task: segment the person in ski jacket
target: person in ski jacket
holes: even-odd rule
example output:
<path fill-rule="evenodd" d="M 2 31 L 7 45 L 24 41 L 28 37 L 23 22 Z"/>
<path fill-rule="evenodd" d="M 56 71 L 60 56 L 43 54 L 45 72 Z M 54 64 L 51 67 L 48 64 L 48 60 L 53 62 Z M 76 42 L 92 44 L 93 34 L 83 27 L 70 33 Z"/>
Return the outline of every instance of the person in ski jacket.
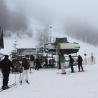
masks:
<path fill-rule="evenodd" d="M 29 64 L 28 59 L 27 61 L 26 57 L 23 57 L 22 62 L 23 71 L 20 75 L 20 83 L 21 85 L 25 76 L 25 82 L 29 84 L 28 77 Z"/>
<path fill-rule="evenodd" d="M 5 55 L 4 59 L 0 62 L 0 66 L 3 78 L 2 89 L 4 89 L 4 90 L 10 87 L 8 87 L 9 75 L 11 67 L 13 68 L 14 67 L 12 63 L 9 59 L 9 56 L 7 55 Z"/>
<path fill-rule="evenodd" d="M 74 67 L 73 66 L 74 60 L 70 54 L 69 56 L 69 66 L 71 67 L 71 71 L 73 74 L 74 70 Z"/>
<path fill-rule="evenodd" d="M 81 70 L 84 71 L 82 64 L 83 60 L 81 56 L 79 54 L 78 56 L 78 60 L 77 58 L 78 65 L 78 69 L 79 73 Z"/>
<path fill-rule="evenodd" d="M 59 56 L 60 60 L 59 58 L 61 65 L 62 74 L 66 74 L 64 64 L 65 66 L 65 59 L 64 55 L 62 51 L 60 51 Z"/>
<path fill-rule="evenodd" d="M 48 64 L 48 60 L 46 56 L 45 59 L 45 64 L 44 64 L 47 68 Z"/>
<path fill-rule="evenodd" d="M 36 57 L 34 64 L 35 62 L 35 70 L 39 70 L 40 66 L 41 66 L 41 62 L 39 56 L 37 56 L 37 59 Z"/>
<path fill-rule="evenodd" d="M 30 62 L 29 60 L 30 66 L 30 72 L 31 74 L 31 70 L 34 66 L 34 63 L 35 57 L 32 55 L 30 55 Z"/>

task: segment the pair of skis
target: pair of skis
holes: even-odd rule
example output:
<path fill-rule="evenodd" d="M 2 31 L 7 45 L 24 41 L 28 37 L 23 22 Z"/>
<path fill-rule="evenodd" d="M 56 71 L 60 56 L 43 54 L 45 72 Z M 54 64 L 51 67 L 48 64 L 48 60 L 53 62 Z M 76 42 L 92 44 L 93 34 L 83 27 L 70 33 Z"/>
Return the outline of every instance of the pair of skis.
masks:
<path fill-rule="evenodd" d="M 6 90 L 16 86 L 16 83 L 12 83 L 14 84 L 10 84 L 9 86 L 10 87 L 4 90 Z M 0 92 L 4 91 L 1 87 L 0 89 Z"/>
<path fill-rule="evenodd" d="M 4 90 L 6 90 L 16 86 L 16 83 L 12 83 L 14 84 L 10 84 L 9 86 L 10 87 Z M 4 91 L 1 87 L 0 89 L 0 92 Z M 27 81 L 26 82 L 27 84 L 31 84 Z M 23 83 L 19 84 L 22 85 L 22 84 Z"/>
<path fill-rule="evenodd" d="M 20 81 L 20 85 L 24 84 L 22 83 L 24 82 Z M 30 84 L 29 81 L 26 81 L 27 84 Z"/>

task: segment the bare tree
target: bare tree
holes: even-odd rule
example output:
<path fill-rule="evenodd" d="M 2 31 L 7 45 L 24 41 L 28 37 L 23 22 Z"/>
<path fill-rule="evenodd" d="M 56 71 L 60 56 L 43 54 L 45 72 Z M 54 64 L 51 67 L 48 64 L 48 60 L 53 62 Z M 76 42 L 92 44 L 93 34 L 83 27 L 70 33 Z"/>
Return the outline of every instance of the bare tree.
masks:
<path fill-rule="evenodd" d="M 72 37 L 85 42 L 93 45 L 98 45 L 98 37 L 97 39 L 98 33 L 98 29 L 95 28 L 87 24 L 79 23 L 70 23 L 72 24 L 68 24 L 66 27 L 66 29 L 65 34 Z"/>
<path fill-rule="evenodd" d="M 37 35 L 38 41 L 40 46 L 45 44 L 49 42 L 49 31 L 48 33 L 49 29 L 47 28 L 42 29 L 44 30 L 39 30 L 38 33 L 38 37 Z"/>

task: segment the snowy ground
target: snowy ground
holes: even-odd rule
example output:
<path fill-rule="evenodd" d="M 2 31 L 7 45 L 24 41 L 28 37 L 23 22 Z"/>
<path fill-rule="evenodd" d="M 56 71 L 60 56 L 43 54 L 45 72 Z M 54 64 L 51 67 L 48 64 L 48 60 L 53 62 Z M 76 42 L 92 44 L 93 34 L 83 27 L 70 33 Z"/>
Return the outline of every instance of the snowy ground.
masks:
<path fill-rule="evenodd" d="M 87 57 L 89 57 L 91 52 L 93 52 L 95 57 L 96 57 L 96 63 L 95 65 L 87 64 L 89 65 L 84 65 L 85 72 L 78 72 L 77 67 L 75 67 L 75 73 L 70 73 L 70 69 L 66 69 L 67 74 L 64 75 L 60 74 L 61 70 L 55 69 L 41 69 L 38 71 L 32 70 L 32 71 L 31 75 L 29 72 L 29 78 L 30 84 L 23 83 L 23 85 L 20 85 L 19 82 L 19 74 L 17 74 L 16 78 L 17 82 L 17 86 L 10 89 L 6 90 L 2 92 L 0 92 L 0 98 L 98 98 L 98 92 L 97 94 L 98 88 L 98 55 L 97 57 L 98 52 L 97 48 L 91 46 L 80 42 L 81 46 L 79 53 L 80 54 L 83 56 L 85 52 L 87 53 Z M 15 74 L 10 74 L 10 79 L 9 84 L 10 84 L 15 82 Z M 2 78 L 0 75 L 0 87 L 2 84 Z"/>
<path fill-rule="evenodd" d="M 62 71 L 61 70 L 55 69 L 41 69 L 38 71 L 32 70 L 32 71 L 31 75 L 29 72 L 29 78 L 30 84 L 23 83 L 23 85 L 20 85 L 19 82 L 19 75 L 17 75 L 17 87 L 14 87 L 8 90 L 1 92 L 0 93 L 0 98 L 98 98 L 98 92 L 97 94 L 98 88 L 98 68 L 97 64 L 93 65 L 84 65 L 85 71 L 86 72 L 78 72 L 77 67 L 75 67 L 75 73 L 70 73 L 70 69 L 66 69 L 67 74 L 66 75 L 58 74 Z M 9 84 L 13 83 L 15 78 L 15 75 L 13 74 L 11 74 Z M 0 80 L 0 87 L 1 85 L 1 78 Z"/>

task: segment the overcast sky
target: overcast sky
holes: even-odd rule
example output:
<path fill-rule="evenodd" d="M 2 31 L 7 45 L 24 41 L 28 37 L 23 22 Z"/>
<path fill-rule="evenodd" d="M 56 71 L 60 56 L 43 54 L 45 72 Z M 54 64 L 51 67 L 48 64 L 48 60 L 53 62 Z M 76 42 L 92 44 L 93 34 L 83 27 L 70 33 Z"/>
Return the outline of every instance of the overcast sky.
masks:
<path fill-rule="evenodd" d="M 7 0 L 11 9 L 15 8 L 15 9 L 23 11 L 23 10 L 27 13 L 29 14 L 27 15 L 33 19 L 36 19 L 37 21 L 43 23 L 41 24 L 46 24 L 48 23 L 64 21 L 65 22 L 69 20 L 74 20 L 74 19 L 79 21 L 83 21 L 95 26 L 98 27 L 97 24 L 98 26 L 98 0 Z"/>
<path fill-rule="evenodd" d="M 6 29 L 13 32 L 24 31 L 24 29 L 26 33 L 26 29 L 31 29 L 27 32 L 35 32 L 38 28 L 38 30 L 46 27 L 48 28 L 51 25 L 56 33 L 67 32 L 72 32 L 75 36 L 78 35 L 78 37 L 84 37 L 83 33 L 84 34 L 89 35 L 88 33 L 90 32 L 90 35 L 87 40 L 91 40 L 92 35 L 96 36 L 96 32 L 98 31 L 98 0 L 0 0 L 0 25 L 1 25 Z M 96 37 L 96 41 L 98 41 L 97 39 Z M 97 33 L 97 35 L 98 37 L 98 33 Z M 7 7 L 6 5 L 7 3 Z"/>

